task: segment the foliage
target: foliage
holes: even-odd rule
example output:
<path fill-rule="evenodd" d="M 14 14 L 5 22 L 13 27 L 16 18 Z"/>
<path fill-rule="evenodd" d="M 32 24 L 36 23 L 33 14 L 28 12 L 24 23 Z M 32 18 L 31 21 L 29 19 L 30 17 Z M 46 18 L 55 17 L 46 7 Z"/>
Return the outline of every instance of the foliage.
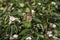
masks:
<path fill-rule="evenodd" d="M 11 37 L 15 34 L 19 35 L 18 36 L 18 38 L 16 39 L 13 40 L 26 40 L 27 37 L 31 37 L 32 39 L 33 40 L 59 40 L 60 38 L 60 0 L 0 0 L 0 40 L 11 40 L 10 37 Z M 52 33 L 50 33 L 51 30 Z M 51 35 L 51 36 L 48 35 L 52 34 Z"/>

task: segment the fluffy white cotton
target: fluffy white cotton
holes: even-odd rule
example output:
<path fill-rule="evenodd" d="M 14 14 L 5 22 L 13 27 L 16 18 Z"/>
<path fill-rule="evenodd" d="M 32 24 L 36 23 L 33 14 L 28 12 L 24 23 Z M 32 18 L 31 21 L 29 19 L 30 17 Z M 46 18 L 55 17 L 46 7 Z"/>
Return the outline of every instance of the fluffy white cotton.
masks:
<path fill-rule="evenodd" d="M 38 3 L 38 5 L 41 5 L 41 3 Z"/>
<path fill-rule="evenodd" d="M 48 37 L 52 37 L 53 36 L 52 31 L 47 31 L 47 33 Z"/>
<path fill-rule="evenodd" d="M 52 5 L 56 5 L 56 2 L 51 2 Z"/>
<path fill-rule="evenodd" d="M 14 33 L 13 38 L 18 38 L 18 36 L 19 35 L 15 34 Z"/>
<path fill-rule="evenodd" d="M 32 40 L 32 38 L 31 37 L 27 37 L 26 40 Z"/>

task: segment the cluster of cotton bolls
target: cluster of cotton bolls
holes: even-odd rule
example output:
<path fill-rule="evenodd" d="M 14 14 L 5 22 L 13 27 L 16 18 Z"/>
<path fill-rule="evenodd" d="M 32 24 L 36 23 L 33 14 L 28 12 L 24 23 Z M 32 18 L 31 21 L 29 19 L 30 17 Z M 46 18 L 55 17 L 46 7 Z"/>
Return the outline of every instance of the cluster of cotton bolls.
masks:
<path fill-rule="evenodd" d="M 53 36 L 52 31 L 47 31 L 47 35 L 48 37 L 52 37 Z"/>
<path fill-rule="evenodd" d="M 10 35 L 10 40 L 17 39 L 19 37 L 17 36 L 19 35 L 15 34 L 11 36 Z M 26 37 L 26 40 L 32 40 L 32 37 Z"/>
<path fill-rule="evenodd" d="M 56 24 L 50 23 L 50 27 L 52 28 L 56 28 L 57 27 Z"/>
<path fill-rule="evenodd" d="M 10 40 L 17 39 L 18 37 L 18 35 L 16 34 L 12 35 L 14 36 L 10 36 Z"/>
<path fill-rule="evenodd" d="M 56 5 L 56 2 L 51 2 L 52 5 Z"/>

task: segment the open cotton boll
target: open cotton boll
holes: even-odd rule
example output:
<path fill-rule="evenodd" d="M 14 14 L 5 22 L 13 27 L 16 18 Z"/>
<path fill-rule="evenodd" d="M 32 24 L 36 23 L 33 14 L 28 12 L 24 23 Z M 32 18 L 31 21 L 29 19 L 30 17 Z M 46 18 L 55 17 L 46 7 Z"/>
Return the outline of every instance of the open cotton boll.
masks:
<path fill-rule="evenodd" d="M 15 34 L 14 33 L 13 38 L 18 38 L 18 36 L 19 35 Z"/>
<path fill-rule="evenodd" d="M 9 24 L 14 23 L 16 20 L 19 24 L 21 21 L 19 19 L 12 16 L 10 16 L 9 20 Z"/>
<path fill-rule="evenodd" d="M 31 10 L 32 15 L 34 15 L 35 14 L 35 10 Z"/>
<path fill-rule="evenodd" d="M 35 13 L 34 9 L 33 11 L 32 9 L 32 13 Z"/>
<path fill-rule="evenodd" d="M 56 28 L 56 25 L 54 24 L 51 26 L 54 28 Z"/>
<path fill-rule="evenodd" d="M 50 25 L 52 28 L 56 28 L 57 27 L 56 24 L 50 23 Z"/>
<path fill-rule="evenodd" d="M 27 37 L 26 40 L 32 40 L 32 38 L 31 37 Z"/>
<path fill-rule="evenodd" d="M 12 36 L 8 39 L 13 40 L 14 38 Z"/>
<path fill-rule="evenodd" d="M 47 33 L 48 37 L 52 37 L 53 36 L 52 31 L 47 31 Z"/>
<path fill-rule="evenodd" d="M 15 17 L 11 16 L 9 18 L 9 24 L 13 23 L 16 19 Z"/>
<path fill-rule="evenodd" d="M 10 21 L 15 21 L 16 18 L 12 16 L 10 16 Z"/>
<path fill-rule="evenodd" d="M 51 2 L 52 5 L 56 5 L 56 2 Z"/>
<path fill-rule="evenodd" d="M 49 33 L 48 37 L 52 37 L 54 35 L 50 34 Z"/>
<path fill-rule="evenodd" d="M 47 34 L 51 34 L 53 32 L 51 31 L 47 31 Z"/>
<path fill-rule="evenodd" d="M 38 3 L 38 5 L 41 5 L 41 3 Z"/>

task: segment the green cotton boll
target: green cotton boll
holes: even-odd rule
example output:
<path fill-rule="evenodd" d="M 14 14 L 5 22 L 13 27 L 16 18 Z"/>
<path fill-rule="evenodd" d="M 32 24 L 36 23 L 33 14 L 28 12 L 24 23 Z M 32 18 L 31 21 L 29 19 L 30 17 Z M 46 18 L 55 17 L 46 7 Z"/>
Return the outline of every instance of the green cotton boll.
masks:
<path fill-rule="evenodd" d="M 19 3 L 20 7 L 24 7 L 24 3 Z"/>
<path fill-rule="evenodd" d="M 24 22 L 25 28 L 30 28 L 31 26 L 31 22 L 24 21 L 26 22 Z"/>
<path fill-rule="evenodd" d="M 4 10 L 3 6 L 2 8 L 1 6 L 0 10 Z"/>
<path fill-rule="evenodd" d="M 30 9 L 28 8 L 27 7 L 25 12 L 30 12 Z"/>
<path fill-rule="evenodd" d="M 45 10 L 45 7 L 42 7 L 42 10 Z"/>

